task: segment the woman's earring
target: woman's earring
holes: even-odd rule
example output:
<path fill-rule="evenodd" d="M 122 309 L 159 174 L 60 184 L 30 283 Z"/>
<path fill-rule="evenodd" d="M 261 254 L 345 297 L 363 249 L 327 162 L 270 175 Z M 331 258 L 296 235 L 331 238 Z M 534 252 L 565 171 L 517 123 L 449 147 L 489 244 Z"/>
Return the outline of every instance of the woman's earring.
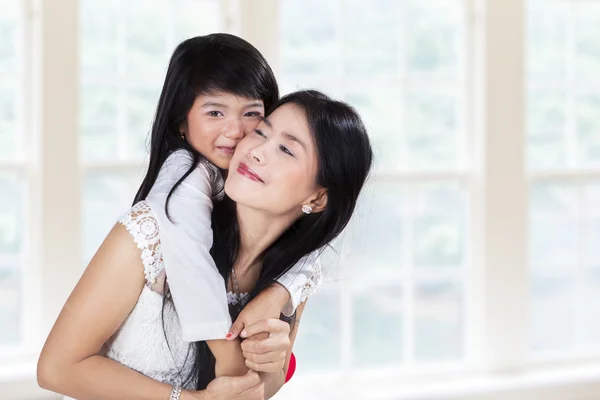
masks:
<path fill-rule="evenodd" d="M 312 207 L 308 205 L 303 205 L 302 207 L 302 211 L 306 214 L 310 214 L 312 211 Z"/>
<path fill-rule="evenodd" d="M 182 140 L 185 140 L 186 138 L 185 133 L 182 131 L 180 131 L 180 135 Z"/>

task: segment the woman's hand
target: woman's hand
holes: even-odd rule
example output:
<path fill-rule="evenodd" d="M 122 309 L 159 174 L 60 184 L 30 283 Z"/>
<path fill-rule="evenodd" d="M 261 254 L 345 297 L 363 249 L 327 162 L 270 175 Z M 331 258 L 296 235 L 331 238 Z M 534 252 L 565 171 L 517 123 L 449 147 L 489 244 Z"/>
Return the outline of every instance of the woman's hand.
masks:
<path fill-rule="evenodd" d="M 265 395 L 264 388 L 264 384 L 259 377 L 258 373 L 250 370 L 246 375 L 239 377 L 218 377 L 209 383 L 206 389 L 202 391 L 183 391 L 181 397 L 182 400 L 228 400 L 242 399 L 247 400 L 263 400 Z"/>
<path fill-rule="evenodd" d="M 246 366 L 254 371 L 271 373 L 283 371 L 285 364 L 287 354 L 291 347 L 290 334 L 290 325 L 286 322 L 282 321 L 278 319 L 270 318 L 249 326 L 242 331 L 241 338 L 249 338 L 242 342 L 241 346 Z"/>

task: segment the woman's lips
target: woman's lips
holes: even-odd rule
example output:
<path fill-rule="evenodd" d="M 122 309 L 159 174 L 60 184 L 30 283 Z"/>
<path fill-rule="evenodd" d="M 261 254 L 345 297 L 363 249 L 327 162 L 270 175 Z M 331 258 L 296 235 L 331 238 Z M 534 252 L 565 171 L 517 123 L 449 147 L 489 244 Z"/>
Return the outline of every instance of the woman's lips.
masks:
<path fill-rule="evenodd" d="M 264 182 L 260 176 L 255 172 L 246 164 L 242 162 L 241 162 L 237 168 L 237 172 L 241 175 L 247 177 L 247 178 L 257 182 L 264 183 Z"/>

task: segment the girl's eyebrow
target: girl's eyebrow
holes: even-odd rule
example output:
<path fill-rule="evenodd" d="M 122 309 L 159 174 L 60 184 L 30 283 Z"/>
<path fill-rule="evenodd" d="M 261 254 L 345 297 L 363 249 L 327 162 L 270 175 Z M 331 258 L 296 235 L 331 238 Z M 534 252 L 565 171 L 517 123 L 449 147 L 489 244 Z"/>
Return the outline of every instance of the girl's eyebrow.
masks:
<path fill-rule="evenodd" d="M 209 101 L 202 104 L 202 107 L 213 106 L 217 107 L 228 108 L 228 106 L 224 104 L 216 102 L 210 101 Z"/>
<path fill-rule="evenodd" d="M 224 104 L 213 101 L 208 101 L 204 103 L 203 102 L 202 107 L 206 107 L 210 106 L 217 107 L 228 108 L 228 106 Z M 256 102 L 245 105 L 244 108 L 263 107 L 263 104 L 259 102 Z"/>

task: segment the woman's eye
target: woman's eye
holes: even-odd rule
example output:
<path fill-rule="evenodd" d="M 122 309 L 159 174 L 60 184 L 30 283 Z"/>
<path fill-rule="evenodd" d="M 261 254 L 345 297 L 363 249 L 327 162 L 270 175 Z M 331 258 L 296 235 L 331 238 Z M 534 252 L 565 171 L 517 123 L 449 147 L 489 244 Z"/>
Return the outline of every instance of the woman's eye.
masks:
<path fill-rule="evenodd" d="M 217 117 L 222 115 L 223 114 L 219 111 L 212 111 L 208 112 L 208 115 L 213 117 Z"/>
<path fill-rule="evenodd" d="M 259 134 L 258 135 L 266 138 L 266 136 L 263 132 L 258 129 L 255 129 L 255 133 Z"/>
<path fill-rule="evenodd" d="M 280 149 L 285 153 L 293 157 L 294 157 L 294 154 L 286 147 L 282 145 L 280 145 Z"/>

